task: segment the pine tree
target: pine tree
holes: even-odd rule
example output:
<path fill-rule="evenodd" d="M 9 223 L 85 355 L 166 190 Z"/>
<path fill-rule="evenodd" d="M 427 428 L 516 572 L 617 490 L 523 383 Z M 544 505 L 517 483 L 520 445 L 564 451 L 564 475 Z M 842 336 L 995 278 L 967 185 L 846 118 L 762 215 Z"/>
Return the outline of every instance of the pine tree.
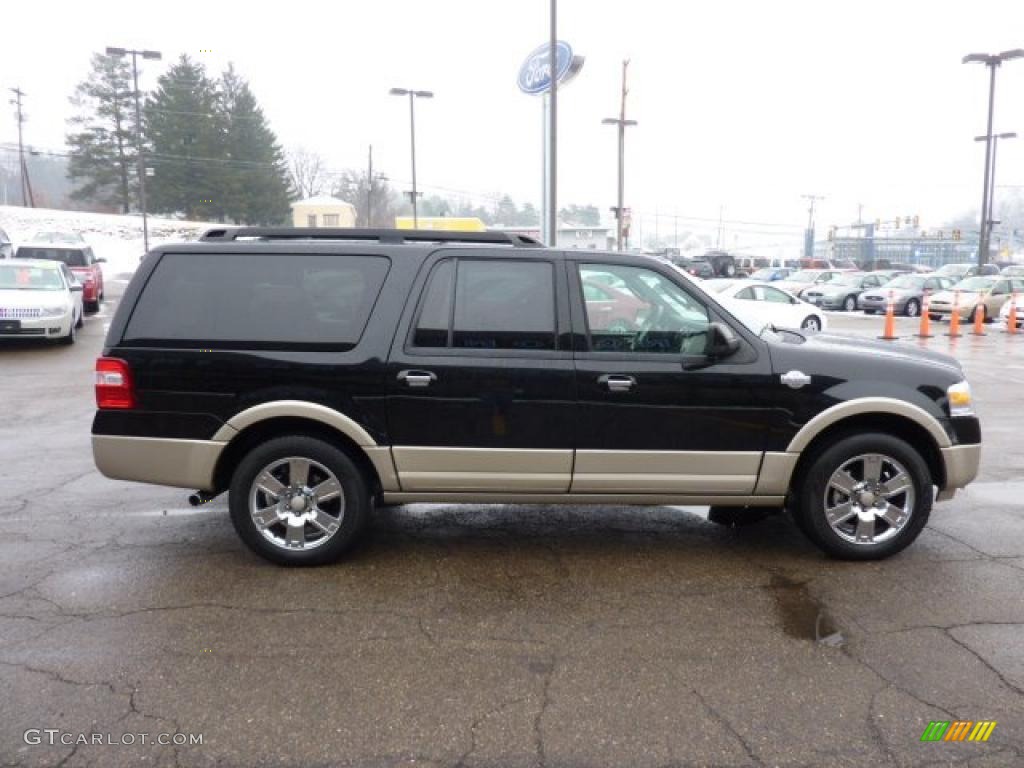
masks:
<path fill-rule="evenodd" d="M 78 112 L 68 120 L 69 130 L 66 140 L 71 150 L 68 174 L 75 187 L 71 195 L 72 199 L 108 206 L 118 206 L 123 213 L 127 213 L 137 185 L 135 162 L 133 86 L 129 60 L 95 54 L 92 58 L 90 76 L 77 86 L 70 100 Z"/>
<path fill-rule="evenodd" d="M 285 156 L 247 82 L 236 73 L 232 65 L 221 77 L 220 104 L 225 130 L 225 159 L 227 167 L 224 174 L 224 183 L 218 195 L 223 201 L 223 210 L 226 216 L 236 223 L 268 225 L 285 223 L 290 211 L 288 170 Z"/>
<path fill-rule="evenodd" d="M 148 97 L 145 110 L 146 134 L 150 147 L 147 164 L 154 169 L 154 176 L 146 179 L 149 206 L 153 211 L 184 215 L 189 219 L 199 220 L 222 219 L 224 214 L 224 193 L 229 164 L 225 154 L 225 129 L 223 116 L 219 109 L 219 93 L 215 82 L 208 78 L 203 66 L 183 55 L 158 79 L 157 90 Z"/>

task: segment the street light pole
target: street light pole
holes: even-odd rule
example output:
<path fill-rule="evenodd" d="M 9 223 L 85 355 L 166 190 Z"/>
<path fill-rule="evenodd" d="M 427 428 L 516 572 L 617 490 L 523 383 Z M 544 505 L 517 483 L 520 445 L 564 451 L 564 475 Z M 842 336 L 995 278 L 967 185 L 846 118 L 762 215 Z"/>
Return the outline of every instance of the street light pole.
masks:
<path fill-rule="evenodd" d="M 962 63 L 978 62 L 988 67 L 990 71 L 987 129 L 984 139 L 986 143 L 982 206 L 979 239 L 978 262 L 979 268 L 985 264 L 989 257 L 990 203 L 990 176 L 993 151 L 993 139 L 992 128 L 994 112 L 994 101 L 996 69 L 1005 61 L 1024 57 L 1024 49 L 1014 49 L 995 54 L 969 54 L 963 57 Z"/>
<path fill-rule="evenodd" d="M 806 194 L 801 197 L 809 200 L 808 219 L 808 225 L 805 234 L 805 238 L 804 255 L 805 259 L 814 259 L 814 209 L 816 201 L 826 199 L 822 196 L 810 194 Z"/>
<path fill-rule="evenodd" d="M 991 135 L 992 143 L 991 168 L 989 173 L 988 212 L 988 230 L 989 242 L 996 222 L 994 221 L 995 201 L 994 194 L 998 144 L 999 140 L 1011 139 L 1017 137 L 1016 132 L 1005 132 L 1003 133 Z M 987 141 L 990 136 L 978 136 L 973 139 L 977 142 L 982 141 Z"/>
<path fill-rule="evenodd" d="M 627 59 L 622 62 L 622 76 L 619 118 L 606 118 L 602 120 L 602 124 L 617 126 L 618 138 L 617 204 L 615 210 L 617 222 L 616 240 L 617 244 L 617 250 L 622 251 L 624 243 L 624 175 L 625 128 L 631 126 L 635 126 L 638 121 L 626 119 L 627 75 L 629 60 Z"/>
<path fill-rule="evenodd" d="M 147 60 L 159 60 L 163 57 L 159 51 L 129 49 L 114 47 L 106 47 L 106 55 L 110 56 L 119 57 L 130 54 L 132 59 L 135 117 L 135 132 L 140 204 L 143 224 L 144 246 L 144 251 L 148 253 L 149 249 L 148 238 L 148 219 L 145 184 L 146 173 L 142 139 L 142 129 L 137 60 L 140 55 Z"/>
<path fill-rule="evenodd" d="M 416 163 L 416 151 L 414 105 L 416 98 L 433 98 L 434 94 L 430 91 L 395 88 L 391 88 L 389 94 L 399 96 L 409 96 L 412 178 L 412 190 L 410 194 L 413 211 L 413 228 L 418 230 L 418 219 Z"/>

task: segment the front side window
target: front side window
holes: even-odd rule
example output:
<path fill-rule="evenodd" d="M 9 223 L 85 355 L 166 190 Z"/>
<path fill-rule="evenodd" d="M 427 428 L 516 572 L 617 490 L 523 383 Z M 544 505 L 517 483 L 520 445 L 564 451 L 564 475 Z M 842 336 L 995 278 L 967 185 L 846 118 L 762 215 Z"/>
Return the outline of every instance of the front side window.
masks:
<path fill-rule="evenodd" d="M 584 292 L 585 311 L 591 351 L 604 352 L 653 353 L 699 355 L 706 349 L 710 320 L 706 307 L 674 282 L 654 271 L 639 267 L 599 264 L 580 264 L 578 268 L 581 285 L 596 282 L 608 287 L 611 301 L 588 300 Z"/>
<path fill-rule="evenodd" d="M 501 350 L 554 350 L 556 346 L 554 275 L 553 264 L 545 261 L 521 261 L 501 259 L 449 259 L 435 265 L 427 284 L 413 336 L 413 347 Z"/>
<path fill-rule="evenodd" d="M 792 303 L 790 298 L 782 291 L 765 285 L 762 289 L 765 301 L 776 303 L 788 304 Z"/>
<path fill-rule="evenodd" d="M 316 349 L 345 350 L 354 347 L 360 339 L 389 270 L 390 262 L 384 257 L 356 255 L 207 253 L 198 254 L 164 253 L 149 279 L 124 332 L 124 342 L 137 345 L 240 349 Z"/>

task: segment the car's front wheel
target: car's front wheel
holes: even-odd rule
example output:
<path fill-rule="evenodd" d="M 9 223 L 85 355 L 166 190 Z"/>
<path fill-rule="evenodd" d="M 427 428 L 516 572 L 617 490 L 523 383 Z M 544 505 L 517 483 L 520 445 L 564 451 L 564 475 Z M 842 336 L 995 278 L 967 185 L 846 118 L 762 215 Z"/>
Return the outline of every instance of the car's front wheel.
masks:
<path fill-rule="evenodd" d="M 909 317 L 916 317 L 920 311 L 920 305 L 917 299 L 909 299 L 906 304 L 904 310 L 905 315 Z"/>
<path fill-rule="evenodd" d="M 856 310 L 857 306 L 857 301 L 856 297 L 851 295 L 846 297 L 844 301 L 843 306 L 844 310 L 851 312 Z"/>
<path fill-rule="evenodd" d="M 927 522 L 932 505 L 932 480 L 927 464 L 918 452 L 902 439 L 884 433 L 865 433 L 845 436 L 830 445 L 815 458 L 806 473 L 801 487 L 795 490 L 796 507 L 794 513 L 801 528 L 815 544 L 831 556 L 851 560 L 868 560 L 885 558 L 900 551 L 914 541 Z"/>
<path fill-rule="evenodd" d="M 294 436 L 273 439 L 254 448 L 238 465 L 232 479 L 229 500 L 231 519 L 240 537 L 254 552 L 277 564 L 293 566 L 317 565 L 335 561 L 352 545 L 364 525 L 371 503 L 365 479 L 356 464 L 340 449 L 319 439 L 303 436 Z"/>
<path fill-rule="evenodd" d="M 821 331 L 821 323 L 818 317 L 811 315 L 804 319 L 801 325 L 801 329 L 811 331 Z"/>
<path fill-rule="evenodd" d="M 69 330 L 67 334 L 59 339 L 61 344 L 69 346 L 75 344 L 77 337 L 77 328 L 78 326 L 73 316 L 69 325 Z"/>

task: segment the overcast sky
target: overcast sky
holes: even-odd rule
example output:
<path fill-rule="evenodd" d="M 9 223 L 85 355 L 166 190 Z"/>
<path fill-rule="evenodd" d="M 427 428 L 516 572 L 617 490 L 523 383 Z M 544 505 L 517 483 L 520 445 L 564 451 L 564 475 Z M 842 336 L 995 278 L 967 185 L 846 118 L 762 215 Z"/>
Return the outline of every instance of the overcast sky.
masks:
<path fill-rule="evenodd" d="M 666 0 L 559 0 L 559 35 L 587 60 L 580 75 L 560 92 L 560 202 L 594 203 L 606 211 L 615 198 L 615 130 L 600 121 L 617 113 L 621 59 L 631 58 L 628 116 L 639 121 L 627 139 L 627 204 L 644 217 L 644 229 L 671 231 L 674 213 L 681 229 L 713 228 L 723 206 L 728 246 L 763 245 L 785 238 L 806 222 L 805 192 L 820 194 L 818 227 L 853 222 L 862 203 L 865 219 L 919 214 L 926 228 L 980 205 L 983 149 L 971 139 L 984 131 L 988 79 L 984 66 L 960 64 L 964 53 L 1024 47 L 1024 1 L 845 2 L 670 2 Z M 388 95 L 392 85 L 434 90 L 436 99 L 417 103 L 418 179 L 425 193 L 460 194 L 481 203 L 499 192 L 540 203 L 541 102 L 517 90 L 516 74 L 527 53 L 547 39 L 548 0 L 390 0 L 278 3 L 17 0 L 5 3 L 0 87 L 26 90 L 26 141 L 42 148 L 62 148 L 70 93 L 87 72 L 90 54 L 110 45 L 159 49 L 165 62 L 146 62 L 142 86 L 149 89 L 168 60 L 185 52 L 217 73 L 230 61 L 251 83 L 284 147 L 305 146 L 325 156 L 333 168 L 364 167 L 369 143 L 374 144 L 375 165 L 404 189 L 409 177 L 408 102 Z M 999 156 L 999 185 L 1024 185 L 1024 59 L 1002 67 L 997 82 L 996 131 L 1017 131 L 1023 138 L 1002 143 Z M 0 143 L 16 140 L 15 120 L 0 119 Z"/>

